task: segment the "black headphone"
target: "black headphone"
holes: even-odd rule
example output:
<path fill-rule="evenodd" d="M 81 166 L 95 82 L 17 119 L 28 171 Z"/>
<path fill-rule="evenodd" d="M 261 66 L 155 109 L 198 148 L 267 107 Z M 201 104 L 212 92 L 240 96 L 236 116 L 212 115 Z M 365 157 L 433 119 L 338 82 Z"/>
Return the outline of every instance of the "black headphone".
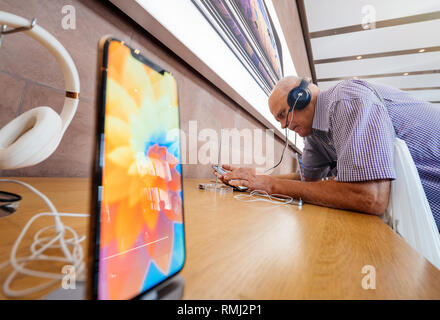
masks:
<path fill-rule="evenodd" d="M 11 214 L 15 212 L 16 211 L 18 206 L 18 202 L 22 199 L 22 197 L 16 194 L 11 193 L 2 191 L 0 191 L 0 217 L 6 216 Z"/>
<path fill-rule="evenodd" d="M 285 126 L 286 134 L 286 141 L 282 153 L 280 160 L 276 165 L 269 169 L 264 172 L 267 172 L 279 166 L 283 159 L 284 153 L 288 143 L 288 125 L 290 125 L 290 121 L 288 124 L 289 114 L 292 112 L 294 108 L 300 110 L 304 109 L 311 101 L 311 93 L 308 87 L 310 81 L 305 78 L 302 78 L 300 84 L 296 87 L 292 89 L 289 93 L 287 97 L 287 102 L 290 107 L 286 117 L 286 122 Z"/>
<path fill-rule="evenodd" d="M 308 88 L 309 83 L 310 85 L 310 81 L 305 78 L 302 78 L 299 86 L 292 89 L 289 93 L 287 97 L 287 102 L 290 107 L 289 112 L 293 111 L 294 108 L 300 110 L 304 109 L 310 102 L 311 100 L 311 93 L 309 89 Z"/>

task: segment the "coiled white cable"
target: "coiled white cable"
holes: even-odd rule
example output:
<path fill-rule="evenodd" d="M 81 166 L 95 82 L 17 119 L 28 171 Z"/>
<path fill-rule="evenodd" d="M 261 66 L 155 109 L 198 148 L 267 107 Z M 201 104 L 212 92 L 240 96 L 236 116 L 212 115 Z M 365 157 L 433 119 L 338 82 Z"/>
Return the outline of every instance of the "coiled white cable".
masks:
<path fill-rule="evenodd" d="M 51 201 L 42 193 L 35 188 L 28 184 L 17 180 L 7 179 L 0 179 L 0 182 L 9 182 L 21 185 L 29 189 L 41 198 L 47 205 L 51 211 L 36 214 L 30 219 L 22 230 L 15 242 L 11 251 L 10 260 L 0 264 L 0 270 L 10 264 L 11 264 L 14 270 L 8 276 L 3 285 L 3 290 L 4 294 L 10 297 L 19 297 L 31 294 L 39 291 L 51 286 L 65 277 L 64 274 L 58 273 L 37 271 L 25 267 L 28 262 L 35 261 L 48 261 L 65 262 L 73 266 L 77 278 L 80 279 L 84 276 L 85 266 L 83 261 L 84 255 L 81 242 L 85 240 L 85 236 L 79 237 L 75 230 L 70 227 L 63 224 L 60 217 L 79 217 L 84 218 L 89 216 L 88 214 L 76 213 L 59 213 Z M 45 227 L 36 232 L 34 236 L 34 240 L 30 247 L 31 254 L 25 257 L 17 258 L 16 255 L 20 244 L 27 231 L 34 221 L 43 216 L 53 216 L 55 221 L 54 225 Z M 36 277 L 49 279 L 53 279 L 46 283 L 22 290 L 11 290 L 10 285 L 18 273 Z M 65 256 L 50 256 L 43 253 L 48 249 L 57 249 L 61 249 Z M 41 234 L 51 229 L 55 229 L 55 236 L 51 237 L 41 237 Z M 66 238 L 66 230 L 72 234 L 72 238 Z M 70 245 L 73 250 L 68 250 Z"/>
<path fill-rule="evenodd" d="M 245 202 L 251 202 L 262 201 L 271 203 L 284 205 L 289 204 L 295 204 L 301 207 L 303 203 L 301 199 L 295 201 L 292 197 L 280 194 L 270 194 L 263 190 L 254 190 L 248 194 L 239 194 L 234 196 L 235 199 Z"/>

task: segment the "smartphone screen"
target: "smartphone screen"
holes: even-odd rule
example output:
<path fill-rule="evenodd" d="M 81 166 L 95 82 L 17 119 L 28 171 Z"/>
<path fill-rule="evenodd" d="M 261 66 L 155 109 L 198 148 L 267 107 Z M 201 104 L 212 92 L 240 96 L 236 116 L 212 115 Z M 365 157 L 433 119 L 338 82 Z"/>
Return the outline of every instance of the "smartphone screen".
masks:
<path fill-rule="evenodd" d="M 106 39 L 101 49 L 102 58 L 101 93 L 98 121 L 97 157 L 95 164 L 94 190 L 95 212 L 94 226 L 92 232 L 94 239 L 92 282 L 92 298 L 103 299 L 129 299 L 138 297 L 178 272 L 183 268 L 185 256 L 183 213 L 182 174 L 179 127 L 179 111 L 176 81 L 171 74 L 151 62 L 138 52 L 117 39 Z"/>

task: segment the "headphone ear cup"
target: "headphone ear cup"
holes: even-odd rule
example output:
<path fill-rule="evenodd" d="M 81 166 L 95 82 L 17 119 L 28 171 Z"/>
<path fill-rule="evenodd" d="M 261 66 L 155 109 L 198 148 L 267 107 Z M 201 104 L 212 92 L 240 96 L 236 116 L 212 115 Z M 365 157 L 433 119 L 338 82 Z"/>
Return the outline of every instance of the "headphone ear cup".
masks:
<path fill-rule="evenodd" d="M 0 169 L 14 169 L 33 165 L 38 163 L 50 156 L 59 144 L 61 137 L 62 122 L 60 116 L 53 109 L 43 106 L 29 110 L 10 122 L 0 130 Z"/>
<path fill-rule="evenodd" d="M 304 93 L 303 94 L 299 99 L 298 102 L 298 106 L 300 110 L 303 109 L 310 103 L 311 99 L 311 95 L 310 90 L 306 88 L 307 89 L 302 89 L 300 90 Z"/>
<path fill-rule="evenodd" d="M 295 107 L 295 109 L 300 110 L 304 109 L 310 102 L 311 100 L 311 94 L 309 89 L 304 89 L 297 87 L 296 87 L 289 92 L 287 100 L 289 106 L 292 108 L 295 105 Z M 296 106 L 295 104 L 295 100 L 296 102 Z"/>

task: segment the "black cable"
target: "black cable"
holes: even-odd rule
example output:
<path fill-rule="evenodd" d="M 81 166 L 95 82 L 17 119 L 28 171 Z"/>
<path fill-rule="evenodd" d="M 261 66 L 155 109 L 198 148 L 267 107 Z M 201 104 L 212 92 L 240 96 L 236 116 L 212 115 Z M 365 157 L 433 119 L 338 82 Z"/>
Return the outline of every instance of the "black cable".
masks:
<path fill-rule="evenodd" d="M 13 193 L 2 191 L 0 191 L 0 217 L 6 216 L 13 213 L 17 210 L 18 206 L 18 202 L 22 199 L 19 195 Z"/>
<path fill-rule="evenodd" d="M 281 157 L 279 161 L 276 165 L 269 169 L 264 172 L 266 173 L 271 170 L 272 170 L 279 166 L 282 162 L 286 147 L 287 147 L 288 143 L 288 129 L 293 119 L 293 113 L 291 118 L 288 124 L 287 123 L 289 116 L 290 113 L 293 112 L 299 98 L 299 95 L 297 99 L 296 99 L 294 104 L 292 108 L 289 109 L 286 119 L 285 130 L 285 134 L 286 138 L 285 145 L 284 145 Z"/>

